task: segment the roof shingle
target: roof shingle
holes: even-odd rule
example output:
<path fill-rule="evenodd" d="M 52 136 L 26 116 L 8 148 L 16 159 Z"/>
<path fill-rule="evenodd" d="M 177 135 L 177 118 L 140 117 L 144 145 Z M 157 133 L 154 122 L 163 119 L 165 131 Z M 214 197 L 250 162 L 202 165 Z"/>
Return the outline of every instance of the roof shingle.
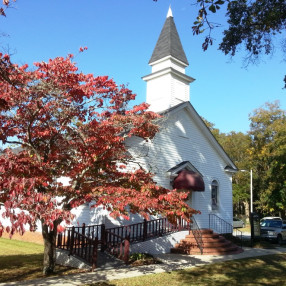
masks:
<path fill-rule="evenodd" d="M 172 16 L 169 16 L 166 20 L 163 27 L 150 60 L 149 64 L 156 61 L 161 59 L 167 56 L 171 56 L 179 60 L 187 65 L 189 64 L 182 46 L 176 27 Z"/>

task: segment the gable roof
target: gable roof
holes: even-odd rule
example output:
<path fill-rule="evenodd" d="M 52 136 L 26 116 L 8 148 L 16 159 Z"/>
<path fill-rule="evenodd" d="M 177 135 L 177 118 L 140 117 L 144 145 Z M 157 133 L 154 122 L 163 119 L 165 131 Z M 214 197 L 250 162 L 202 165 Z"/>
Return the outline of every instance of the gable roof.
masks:
<path fill-rule="evenodd" d="M 210 130 L 199 115 L 190 102 L 184 102 L 161 112 L 158 113 L 161 115 L 170 115 L 179 112 L 184 109 L 187 110 L 196 124 L 197 124 L 207 138 L 218 153 L 224 160 L 226 162 L 226 166 L 225 171 L 230 171 L 233 173 L 238 171 L 238 169 L 231 159 L 220 144 L 219 143 Z"/>
<path fill-rule="evenodd" d="M 182 62 L 187 65 L 189 64 L 182 46 L 176 27 L 171 13 L 168 13 L 168 16 L 165 22 L 155 47 L 152 55 L 150 59 L 149 64 L 168 56 L 171 56 Z"/>
<path fill-rule="evenodd" d="M 171 168 L 168 171 L 166 171 L 171 173 L 171 176 L 186 168 L 193 171 L 198 173 L 199 175 L 203 177 L 203 175 L 198 171 L 199 170 L 192 165 L 190 161 L 182 161 L 182 162 Z"/>

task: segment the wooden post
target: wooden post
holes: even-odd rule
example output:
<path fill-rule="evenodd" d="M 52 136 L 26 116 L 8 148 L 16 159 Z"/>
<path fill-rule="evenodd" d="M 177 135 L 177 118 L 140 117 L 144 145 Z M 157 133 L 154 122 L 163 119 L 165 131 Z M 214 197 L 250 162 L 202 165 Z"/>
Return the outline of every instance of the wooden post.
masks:
<path fill-rule="evenodd" d="M 107 236 L 106 235 L 105 228 L 105 224 L 102 224 L 101 227 L 101 252 L 104 252 L 106 248 L 107 243 L 106 240 Z"/>
<path fill-rule="evenodd" d="M 57 248 L 61 248 L 62 242 L 62 233 L 58 233 L 57 236 Z"/>
<path fill-rule="evenodd" d="M 94 240 L 93 247 L 92 264 L 92 271 L 94 271 L 96 269 L 97 265 L 97 253 L 98 243 L 98 239 L 97 236 Z"/>
<path fill-rule="evenodd" d="M 147 221 L 148 220 L 144 219 L 143 224 L 143 240 L 144 242 L 147 238 Z"/>
<path fill-rule="evenodd" d="M 178 230 L 181 231 L 182 227 L 182 221 L 180 217 L 179 220 L 179 226 Z"/>
<path fill-rule="evenodd" d="M 73 225 L 72 229 L 70 241 L 70 243 L 69 247 L 70 251 L 69 255 L 72 255 L 73 251 L 74 243 L 75 227 Z"/>
<path fill-rule="evenodd" d="M 86 247 L 85 246 L 85 223 L 83 223 L 82 226 L 82 248 Z"/>
<path fill-rule="evenodd" d="M 127 263 L 128 265 L 129 260 L 129 256 L 130 244 L 130 235 L 129 235 L 125 238 L 124 245 L 124 259 L 123 259 L 126 265 Z"/>
<path fill-rule="evenodd" d="M 161 237 L 163 233 L 163 223 L 162 219 L 159 219 L 159 236 Z"/>
<path fill-rule="evenodd" d="M 69 229 L 68 228 L 68 233 L 67 237 L 66 248 L 68 251 L 70 248 L 71 234 L 71 230 Z"/>

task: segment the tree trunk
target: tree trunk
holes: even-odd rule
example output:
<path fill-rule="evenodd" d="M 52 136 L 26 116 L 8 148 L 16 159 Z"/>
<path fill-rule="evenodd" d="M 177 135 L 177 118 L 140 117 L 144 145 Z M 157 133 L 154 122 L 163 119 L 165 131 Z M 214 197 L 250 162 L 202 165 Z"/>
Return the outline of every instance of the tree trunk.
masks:
<path fill-rule="evenodd" d="M 42 222 L 42 233 L 44 241 L 44 252 L 43 269 L 43 273 L 44 275 L 48 275 L 54 272 L 55 265 L 56 261 L 56 245 L 57 227 L 60 223 L 58 221 L 54 221 L 54 226 L 53 230 L 47 225 Z"/>

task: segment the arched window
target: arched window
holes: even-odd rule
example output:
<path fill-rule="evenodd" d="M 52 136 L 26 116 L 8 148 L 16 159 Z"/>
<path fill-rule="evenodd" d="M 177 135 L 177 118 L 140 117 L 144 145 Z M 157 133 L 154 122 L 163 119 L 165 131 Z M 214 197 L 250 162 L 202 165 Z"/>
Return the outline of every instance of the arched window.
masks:
<path fill-rule="evenodd" d="M 211 202 L 212 210 L 217 210 L 218 208 L 218 188 L 219 186 L 217 181 L 215 180 L 213 180 L 211 184 Z"/>

